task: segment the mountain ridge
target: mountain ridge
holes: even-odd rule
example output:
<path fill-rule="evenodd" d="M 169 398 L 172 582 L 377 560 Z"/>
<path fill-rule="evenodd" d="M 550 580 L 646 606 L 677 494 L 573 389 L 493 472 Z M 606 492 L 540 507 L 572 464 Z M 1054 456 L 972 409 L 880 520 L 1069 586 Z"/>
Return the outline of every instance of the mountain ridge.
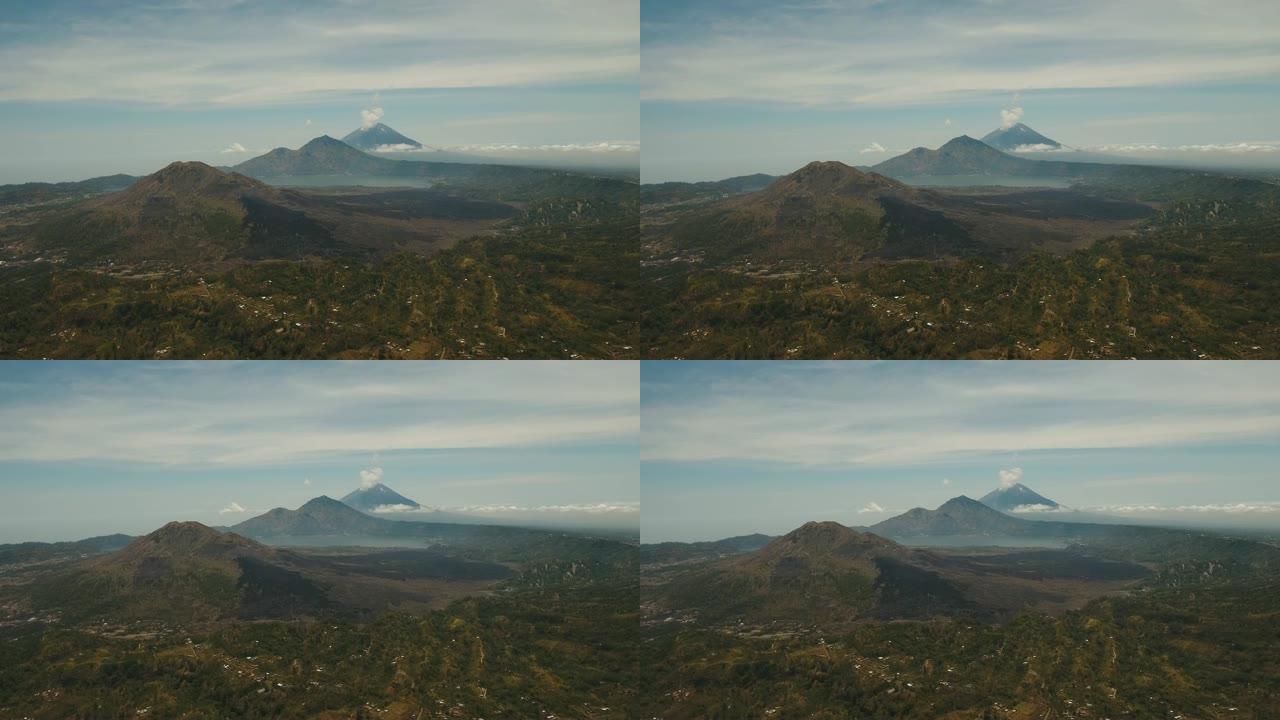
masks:
<path fill-rule="evenodd" d="M 675 246 L 703 251 L 712 260 L 751 259 L 761 261 L 796 260 L 824 263 L 856 262 L 863 259 L 955 256 L 974 252 L 978 248 L 968 229 L 945 214 L 935 193 L 917 189 L 875 171 L 863 171 L 837 161 L 813 161 L 757 191 L 725 199 L 683 217 L 664 231 Z"/>

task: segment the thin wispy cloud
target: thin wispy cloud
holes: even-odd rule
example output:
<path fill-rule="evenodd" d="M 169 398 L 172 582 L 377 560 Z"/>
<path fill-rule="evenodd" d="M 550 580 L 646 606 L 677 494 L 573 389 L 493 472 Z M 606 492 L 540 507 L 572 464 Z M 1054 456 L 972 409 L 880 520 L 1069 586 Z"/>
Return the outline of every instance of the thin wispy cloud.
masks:
<path fill-rule="evenodd" d="M 1147 87 L 1274 78 L 1280 71 L 1280 6 L 1269 2 L 1233 2 L 1204 7 L 1191 3 L 1168 3 L 1151 0 L 1117 3 L 1092 0 L 1085 2 L 1053 2 L 1024 5 L 972 1 L 929 5 L 888 3 L 760 4 L 748 12 L 700 13 L 696 7 L 678 18 L 648 12 L 642 26 L 645 60 L 643 99 L 666 101 L 744 100 L 807 105 L 885 106 L 933 103 L 968 95 L 1051 89 Z M 1010 126 L 1021 116 L 1017 105 L 1006 110 L 1005 120 Z"/>
<path fill-rule="evenodd" d="M 638 153 L 640 149 L 640 141 L 601 141 L 592 143 L 573 143 L 530 145 L 497 143 L 448 146 L 442 149 L 460 152 L 493 153 L 550 152 L 624 153 Z"/>
<path fill-rule="evenodd" d="M 1262 503 L 1202 504 L 1169 506 L 1163 505 L 1103 505 L 1084 509 L 1095 512 L 1114 513 L 1125 515 L 1149 513 L 1218 513 L 1229 514 L 1280 513 L 1280 503 L 1272 502 Z"/>
<path fill-rule="evenodd" d="M 1174 447 L 1194 444 L 1259 441 L 1280 436 L 1280 371 L 1266 363 L 1213 374 L 1213 385 L 1204 384 L 1208 369 L 1182 363 L 1167 363 L 1158 368 L 1122 366 L 1106 373 L 1061 366 L 1039 368 L 1034 382 L 1023 382 L 1021 370 L 981 367 L 899 380 L 891 373 L 873 375 L 870 369 L 818 366 L 766 372 L 771 378 L 719 379 L 715 392 L 645 403 L 642 453 L 645 460 L 688 462 L 725 461 L 813 466 L 886 467 L 944 463 L 984 455 L 1032 452 Z M 1005 467 L 998 479 L 1003 485 L 1018 482 L 1022 469 Z M 1028 408 L 1045 408 L 1033 415 Z"/>
<path fill-rule="evenodd" d="M 596 503 L 528 506 L 514 505 L 475 505 L 440 508 L 450 512 L 484 514 L 525 513 L 573 513 L 596 514 L 638 514 L 640 510 L 640 504 L 635 502 L 625 503 Z"/>
<path fill-rule="evenodd" d="M 809 520 L 828 519 L 859 526 L 914 507 L 935 508 L 960 495 L 976 499 L 1020 482 L 1063 508 L 1027 504 L 1018 510 L 1050 517 L 1078 517 L 1081 510 L 1149 521 L 1276 528 L 1280 498 L 1274 470 L 1280 460 L 1280 363 L 1016 363 L 1014 362 L 646 363 L 643 368 L 641 471 L 644 487 L 643 537 L 645 541 L 714 539 L 754 532 L 784 533 Z"/>
<path fill-rule="evenodd" d="M 253 466 L 296 462 L 347 453 L 548 447 L 627 441 L 638 435 L 636 363 L 585 365 L 574 370 L 551 363 L 446 367 L 362 368 L 363 363 L 317 366 L 313 372 L 288 374 L 251 365 L 179 364 L 159 373 L 147 365 L 112 367 L 113 380 L 77 392 L 82 377 L 68 387 L 46 378 L 27 387 L 11 379 L 7 394 L 0 395 L 0 461 L 104 461 L 148 464 Z M 361 473 L 361 482 L 376 482 L 381 470 L 375 466 Z"/>
<path fill-rule="evenodd" d="M 639 67 L 638 26 L 633 0 L 581 0 L 548 4 L 498 0 L 475 3 L 393 0 L 371 4 L 323 0 L 316 2 L 245 3 L 236 5 L 141 3 L 100 5 L 53 4 L 31 19 L 36 31 L 0 38 L 0 62 L 7 70 L 0 79 L 0 101 L 53 101 L 98 100 L 176 105 L 273 105 L 337 93 L 450 88 L 513 87 L 634 79 Z M 209 32 L 215 25 L 235 25 L 235 32 Z"/>

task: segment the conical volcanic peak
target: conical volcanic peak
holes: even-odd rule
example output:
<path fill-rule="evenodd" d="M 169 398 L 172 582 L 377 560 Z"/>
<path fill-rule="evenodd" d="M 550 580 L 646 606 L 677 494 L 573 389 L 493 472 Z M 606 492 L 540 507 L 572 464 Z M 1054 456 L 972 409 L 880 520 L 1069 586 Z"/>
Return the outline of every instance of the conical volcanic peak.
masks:
<path fill-rule="evenodd" d="M 232 172 L 224 172 L 204 163 L 192 161 L 181 161 L 172 163 L 150 175 L 143 177 L 122 193 L 120 197 L 145 201 L 155 197 L 195 197 L 209 199 L 228 199 L 250 194 L 272 195 L 277 191 L 254 179 Z"/>
<path fill-rule="evenodd" d="M 1010 156 L 987 144 L 963 134 L 950 140 L 936 150 L 917 148 L 909 152 L 884 161 L 873 167 L 875 171 L 894 177 L 908 177 L 924 175 L 1015 173 L 1029 164 L 1034 165 L 1035 161 Z"/>
<path fill-rule="evenodd" d="M 339 501 L 325 495 L 321 495 L 308 501 L 298 508 L 299 511 L 307 511 L 312 512 L 322 510 L 343 511 L 351 509 Z"/>
<path fill-rule="evenodd" d="M 955 511 L 970 510 L 983 512 L 987 509 L 982 503 L 967 496 L 962 495 L 950 499 L 939 507 L 937 511 Z"/>
<path fill-rule="evenodd" d="M 999 488 L 982 497 L 981 503 L 991 508 L 1005 512 L 1016 512 L 1022 508 L 1041 510 L 1048 509 L 1056 509 L 1060 507 L 1058 503 L 1037 493 L 1021 483 L 1016 483 L 1010 486 Z"/>
<path fill-rule="evenodd" d="M 322 135 L 309 141 L 296 150 L 277 148 L 266 154 L 245 161 L 234 167 L 237 171 L 256 177 L 272 177 L 302 175 L 383 175 L 394 174 L 398 166 L 397 161 L 374 157 L 348 144 L 326 135 Z"/>
<path fill-rule="evenodd" d="M 770 543 L 761 551 L 770 554 L 779 553 L 790 554 L 801 553 L 813 555 L 858 556 L 886 551 L 895 552 L 902 547 L 896 543 L 871 533 L 864 533 L 832 521 L 815 522 L 811 521 Z"/>
<path fill-rule="evenodd" d="M 231 557 L 247 554 L 271 554 L 271 550 L 263 545 L 231 532 L 221 532 L 197 522 L 172 522 L 135 541 L 123 549 L 122 553 L 129 555 L 161 555 L 173 557 Z"/>
<path fill-rule="evenodd" d="M 991 132 L 982 138 L 982 142 L 1000 150 L 1012 151 L 1020 147 L 1031 146 L 1053 148 L 1062 148 L 1060 143 L 1039 133 L 1023 123 L 1017 123 L 1008 128 L 1001 128 Z"/>
<path fill-rule="evenodd" d="M 393 521 L 371 517 L 341 502 L 325 496 L 320 496 L 310 500 L 295 510 L 277 508 L 233 526 L 234 531 L 254 538 L 269 538 L 288 535 L 337 535 L 374 534 L 386 529 L 385 525 Z"/>
<path fill-rule="evenodd" d="M 384 149 L 411 150 L 418 150 L 424 148 L 421 143 L 402 134 L 382 123 L 378 123 L 370 127 L 358 129 L 344 137 L 342 141 L 353 147 L 369 151 L 378 151 Z"/>
<path fill-rule="evenodd" d="M 966 135 L 961 135 L 950 140 L 939 148 L 943 150 L 951 150 L 970 149 L 978 151 L 985 151 L 991 148 L 981 141 Z"/>
<path fill-rule="evenodd" d="M 351 147 L 345 143 L 328 135 L 322 135 L 311 140 L 298 149 L 306 151 L 315 151 L 323 149 L 344 150 Z"/>
<path fill-rule="evenodd" d="M 368 487 L 362 487 L 350 493 L 342 498 L 342 502 L 349 506 L 365 512 L 377 512 L 415 510 L 421 509 L 421 504 L 398 493 L 382 483 L 376 483 Z"/>
<path fill-rule="evenodd" d="M 773 183 L 763 191 L 772 195 L 788 195 L 803 194 L 815 196 L 840 196 L 873 199 L 885 193 L 912 194 L 912 189 L 904 184 L 873 172 L 864 172 L 838 161 L 814 161 Z"/>

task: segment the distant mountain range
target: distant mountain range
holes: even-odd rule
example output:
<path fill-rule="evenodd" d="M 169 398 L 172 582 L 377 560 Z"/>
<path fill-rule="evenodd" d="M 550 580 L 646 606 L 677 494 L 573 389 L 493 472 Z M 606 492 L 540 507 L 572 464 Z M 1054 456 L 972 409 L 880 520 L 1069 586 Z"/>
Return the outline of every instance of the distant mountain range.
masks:
<path fill-rule="evenodd" d="M 716 196 L 725 197 L 764 189 L 778 177 L 765 174 L 753 174 L 728 178 L 723 180 L 706 182 L 668 182 L 643 185 L 641 201 L 645 204 L 653 204 L 679 202 Z"/>
<path fill-rule="evenodd" d="M 233 526 L 229 530 L 254 538 L 265 539 L 304 536 L 361 536 L 395 538 L 429 538 L 473 536 L 488 533 L 510 533 L 517 529 L 475 524 L 453 524 L 453 517 L 446 516 L 428 521 L 416 514 L 412 520 L 396 520 L 373 516 L 348 504 L 325 496 L 318 496 L 294 510 L 277 508 Z"/>
<path fill-rule="evenodd" d="M 1111 235 L 1155 213 L 1148 205 L 1109 200 L 1066 191 L 1016 194 L 994 197 L 916 188 L 875 171 L 862 171 L 839 162 L 813 162 L 759 190 L 696 206 L 667 224 L 653 224 L 649 230 L 652 242 L 702 254 L 708 262 L 795 260 L 823 264 L 874 260 L 950 258 L 1073 248 L 1093 237 Z M 965 138 L 953 141 L 939 151 L 923 151 L 928 157 L 974 169 L 991 160 L 1014 165 L 1036 162 L 1010 157 L 976 140 Z M 907 176 L 924 168 L 900 166 Z"/>
<path fill-rule="evenodd" d="M 122 174 L 117 174 L 79 181 L 51 183 L 34 182 L 0 186 L 0 206 L 15 204 L 29 204 L 71 199 L 81 199 L 108 192 L 115 192 L 126 188 L 136 181 L 138 177 Z"/>
<path fill-rule="evenodd" d="M 380 535 L 394 532 L 388 521 L 368 516 L 344 503 L 325 496 L 320 496 L 310 500 L 295 510 L 276 508 L 230 527 L 231 531 L 253 538 L 268 538 L 282 536 L 342 535 Z"/>
<path fill-rule="evenodd" d="M 1037 161 L 1011 156 L 983 142 L 962 134 L 934 150 L 920 147 L 872 166 L 875 172 L 897 178 L 930 175 L 983 175 L 996 174 L 1007 175 L 1040 174 L 1051 175 L 1066 169 L 1060 165 L 1049 169 L 1040 166 Z"/>
<path fill-rule="evenodd" d="M 1079 603 L 1088 595 L 1128 586 L 1150 573 L 1140 565 L 1096 559 L 1058 551 L 972 557 L 908 548 L 878 534 L 858 531 L 833 522 L 810 522 L 754 551 L 680 569 L 662 570 L 674 574 L 646 591 L 655 614 L 671 613 L 673 619 L 693 612 L 699 623 L 815 625 L 837 627 L 870 619 L 903 619 L 945 616 L 1002 617 L 1034 606 L 1052 610 Z M 944 514 L 962 522 L 990 521 L 1001 514 L 967 498 L 958 498 Z M 1048 578 L 1078 582 L 1070 598 L 1054 586 L 1037 583 Z M 1037 564 L 1040 574 L 1028 574 L 1026 562 Z"/>
<path fill-rule="evenodd" d="M 359 128 L 342 138 L 342 142 L 360 150 L 373 151 L 388 151 L 419 150 L 423 148 L 422 144 L 401 134 L 388 126 L 380 122 L 368 128 Z"/>
<path fill-rule="evenodd" d="M 409 169 L 398 165 L 397 161 L 375 157 L 363 152 L 348 144 L 325 135 L 313 139 L 296 150 L 280 147 L 236 165 L 232 170 L 253 177 L 266 177 L 308 175 L 390 175 Z"/>
<path fill-rule="evenodd" d="M 1012 536 L 1025 535 L 1035 530 L 1031 521 L 1011 517 L 980 502 L 964 496 L 959 496 L 950 500 L 933 510 L 914 508 L 902 514 L 875 524 L 868 528 L 873 532 L 890 537 L 931 536 L 978 536 L 989 535 Z"/>
<path fill-rule="evenodd" d="M 364 554 L 317 555 L 270 547 L 234 532 L 223 532 L 195 522 L 172 522 L 116 551 L 88 558 L 38 581 L 32 590 L 43 607 L 58 609 L 75 619 L 104 618 L 119 621 L 171 622 L 207 622 L 238 619 L 296 619 L 332 615 L 363 615 L 406 601 L 438 606 L 449 599 L 448 587 L 477 589 L 512 575 L 504 565 L 449 557 L 429 550 L 374 550 Z M 360 513 L 330 500 L 358 517 Z"/>
<path fill-rule="evenodd" d="M 445 154 L 430 153 L 427 159 L 399 160 L 374 156 L 328 136 L 321 136 L 310 141 L 298 149 L 278 148 L 228 169 L 259 179 L 266 178 L 276 182 L 292 177 L 303 178 L 321 176 L 354 176 L 350 184 L 359 184 L 358 176 L 412 179 L 416 182 L 427 181 L 467 190 L 468 197 L 477 196 L 502 201 L 573 198 L 585 199 L 606 198 L 634 203 L 637 190 L 636 183 L 573 171 L 477 162 L 455 162 Z"/>
<path fill-rule="evenodd" d="M 1077 152 L 1053 154 L 1054 159 L 1037 159 L 1007 154 L 1017 146 L 1004 148 L 964 135 L 952 139 L 937 149 L 918 147 L 872 166 L 873 171 L 899 179 L 956 176 L 1001 176 L 1023 178 L 1031 186 L 1037 178 L 1072 181 L 1091 184 L 1104 183 L 1140 184 L 1149 188 L 1169 186 L 1212 175 L 1199 171 L 1102 161 L 1108 157 Z M 1017 136 L 997 136 L 995 140 L 999 145 L 1008 144 L 1002 140 Z"/>
<path fill-rule="evenodd" d="M 681 542 L 671 542 L 647 544 L 641 546 L 641 562 L 648 564 L 657 564 L 676 563 L 735 555 L 759 549 L 776 538 L 772 536 L 757 533 L 741 536 L 737 536 L 719 540 L 687 543 Z"/>
<path fill-rule="evenodd" d="M 38 249 L 63 254 L 70 262 L 158 262 L 187 265 L 242 260 L 293 260 L 339 256 L 349 258 L 374 257 L 390 252 L 433 252 L 457 238 L 490 232 L 495 225 L 520 215 L 518 209 L 506 203 L 469 199 L 436 190 L 375 190 L 362 194 L 329 194 L 278 188 L 237 172 L 226 172 L 198 162 L 176 162 L 118 192 L 106 194 L 57 210 L 22 230 Z M 374 162 L 380 161 L 332 140 L 348 152 Z"/>
<path fill-rule="evenodd" d="M 136 538 L 122 534 L 103 535 L 76 541 L 50 542 L 26 542 L 0 545 L 0 564 L 38 562 L 63 558 L 85 557 L 117 550 L 131 543 Z"/>

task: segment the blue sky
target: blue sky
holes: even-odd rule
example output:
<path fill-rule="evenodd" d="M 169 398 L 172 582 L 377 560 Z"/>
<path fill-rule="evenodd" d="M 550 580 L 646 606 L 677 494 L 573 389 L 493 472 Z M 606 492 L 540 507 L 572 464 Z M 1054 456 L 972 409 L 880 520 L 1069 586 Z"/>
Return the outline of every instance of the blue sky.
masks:
<path fill-rule="evenodd" d="M 145 533 L 173 519 L 230 525 L 276 506 L 295 507 L 322 493 L 338 498 L 359 487 L 362 472 L 380 473 L 382 482 L 420 503 L 454 511 L 562 522 L 575 517 L 599 522 L 602 513 L 634 527 L 638 511 L 638 364 L 629 362 L 416 363 L 328 362 L 173 363 L 147 362 L 9 362 L 0 371 L 0 542 L 71 539 L 112 532 Z"/>
<path fill-rule="evenodd" d="M 1069 508 L 1164 522 L 1280 527 L 1280 363 L 1133 363 L 821 362 L 645 362 L 642 367 L 642 540 L 710 540 L 749 532 L 784 533 L 810 520 L 833 520 L 849 525 L 869 525 L 916 506 L 934 507 L 959 494 L 977 498 L 999 486 L 1002 472 Z"/>
<path fill-rule="evenodd" d="M 1002 110 L 1071 148 L 1168 163 L 1280 168 L 1280 4 L 1265 0 L 1225 0 L 1211 3 L 1174 0 L 1049 0 L 1033 3 L 998 0 L 817 0 L 709 2 L 644 1 L 641 12 L 642 179 L 646 182 L 713 179 L 754 172 L 786 173 L 819 158 L 871 165 L 917 146 L 935 147 L 960 134 L 980 137 L 1003 124 Z"/>
<path fill-rule="evenodd" d="M 0 30 L 0 183 L 78 179 L 117 172 L 147 173 L 177 159 L 233 164 L 278 146 L 296 147 L 323 133 L 339 138 L 362 125 L 362 111 L 380 110 L 382 121 L 428 146 L 486 154 L 557 157 L 607 153 L 623 164 L 636 163 L 638 139 L 638 0 L 564 0 L 553 3 L 493 0 L 471 3 L 418 0 L 152 0 L 125 3 L 106 0 L 53 0 L 6 4 Z"/>

